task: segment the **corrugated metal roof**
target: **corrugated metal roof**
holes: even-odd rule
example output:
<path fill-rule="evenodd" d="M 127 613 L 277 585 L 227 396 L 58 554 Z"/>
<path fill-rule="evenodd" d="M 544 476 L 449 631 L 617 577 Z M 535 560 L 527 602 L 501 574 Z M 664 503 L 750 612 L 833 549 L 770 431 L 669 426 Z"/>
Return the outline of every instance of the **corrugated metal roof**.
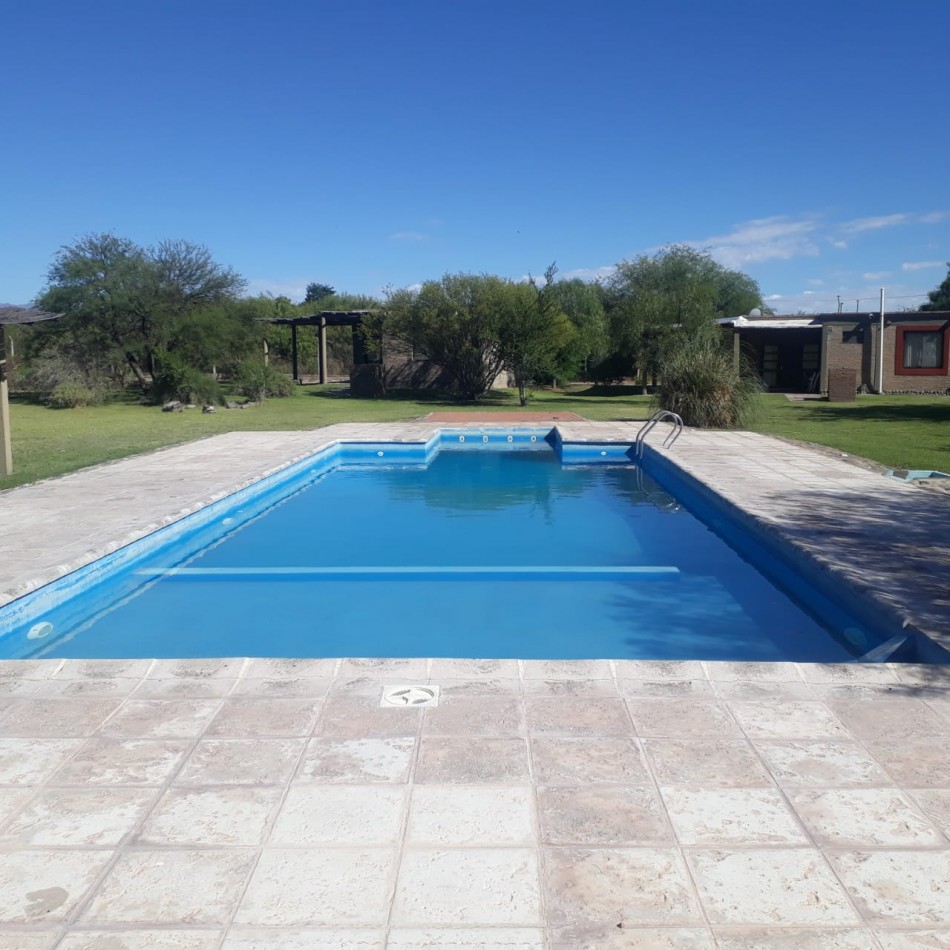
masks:
<path fill-rule="evenodd" d="M 28 324 L 57 319 L 63 315 L 52 313 L 35 308 L 4 304 L 0 304 L 0 325 Z"/>

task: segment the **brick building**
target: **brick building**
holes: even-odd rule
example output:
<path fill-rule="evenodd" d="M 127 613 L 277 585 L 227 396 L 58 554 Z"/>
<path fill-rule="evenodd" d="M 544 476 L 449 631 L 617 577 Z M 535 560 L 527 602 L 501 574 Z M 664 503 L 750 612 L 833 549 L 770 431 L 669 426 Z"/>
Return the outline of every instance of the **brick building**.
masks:
<path fill-rule="evenodd" d="M 770 392 L 827 392 L 829 373 L 842 370 L 854 371 L 856 389 L 888 393 L 950 393 L 950 311 L 922 312 L 884 313 L 883 354 L 883 383 L 878 382 L 881 313 L 824 313 L 807 316 L 743 316 L 717 321 L 732 335 L 736 358 L 744 357 L 752 364 Z"/>

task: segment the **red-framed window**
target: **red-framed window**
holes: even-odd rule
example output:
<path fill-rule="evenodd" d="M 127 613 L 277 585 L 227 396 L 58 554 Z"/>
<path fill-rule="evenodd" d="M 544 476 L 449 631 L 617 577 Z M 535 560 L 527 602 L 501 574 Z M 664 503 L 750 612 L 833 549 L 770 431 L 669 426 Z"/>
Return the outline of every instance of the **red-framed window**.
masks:
<path fill-rule="evenodd" d="M 946 324 L 941 326 L 927 325 L 896 326 L 895 359 L 895 375 L 948 375 L 948 362 L 950 362 L 950 333 Z"/>

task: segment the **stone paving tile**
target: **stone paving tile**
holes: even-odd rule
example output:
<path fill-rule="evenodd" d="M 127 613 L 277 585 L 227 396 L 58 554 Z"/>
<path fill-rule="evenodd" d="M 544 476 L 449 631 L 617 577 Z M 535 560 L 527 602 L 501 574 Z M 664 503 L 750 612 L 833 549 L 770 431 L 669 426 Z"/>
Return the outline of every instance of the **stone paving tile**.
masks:
<path fill-rule="evenodd" d="M 517 738 L 462 738 L 422 737 L 414 781 L 421 784 L 479 784 L 483 783 L 524 784 L 530 783 L 527 749 L 525 740 Z"/>
<path fill-rule="evenodd" d="M 697 928 L 645 928 L 613 925 L 608 926 L 581 928 L 564 928 L 551 931 L 549 935 L 549 950 L 716 950 L 710 932 Z"/>
<path fill-rule="evenodd" d="M 98 930 L 72 931 L 57 946 L 57 950 L 217 950 L 222 936 L 218 931 L 210 930 L 198 931 L 170 930 L 158 931 L 151 928 L 147 930 Z"/>
<path fill-rule="evenodd" d="M 447 679 L 457 680 L 498 679 L 518 680 L 520 675 L 518 660 L 435 658 L 430 661 L 429 676 L 436 682 L 441 682 Z"/>
<path fill-rule="evenodd" d="M 128 851 L 120 855 L 80 918 L 85 925 L 132 924 L 147 926 L 220 925 L 227 922 L 237 903 L 254 863 L 255 851 L 248 849 L 207 850 L 182 851 L 166 849 L 151 851 Z"/>
<path fill-rule="evenodd" d="M 428 736 L 517 736 L 526 734 L 521 700 L 513 697 L 461 696 L 449 696 L 441 699 L 438 707 L 423 709 L 422 734 Z"/>
<path fill-rule="evenodd" d="M 772 779 L 750 743 L 743 739 L 647 739 L 641 742 L 660 785 L 699 785 L 707 787 L 758 787 L 772 785 Z"/>
<path fill-rule="evenodd" d="M 636 740 L 616 737 L 562 738 L 533 738 L 530 744 L 535 781 L 542 785 L 581 785 L 610 783 L 630 785 L 647 783 L 649 778 L 642 754 Z"/>
<path fill-rule="evenodd" d="M 941 930 L 889 931 L 877 930 L 876 935 L 883 950 L 948 950 L 950 946 L 950 930 Z"/>
<path fill-rule="evenodd" d="M 0 736 L 9 737 L 52 738 L 56 739 L 91 736 L 109 716 L 119 708 L 119 702 L 103 700 L 37 698 L 11 700 L 0 720 Z"/>
<path fill-rule="evenodd" d="M 779 793 L 775 789 L 667 787 L 660 790 L 680 845 L 721 847 L 751 845 L 809 845 L 809 840 Z"/>
<path fill-rule="evenodd" d="M 732 713 L 750 738 L 851 738 L 850 734 L 824 703 L 803 701 L 765 702 L 742 702 L 736 701 L 729 704 Z"/>
<path fill-rule="evenodd" d="M 314 782 L 326 784 L 360 784 L 374 782 L 400 783 L 408 781 L 416 741 L 411 738 L 398 738 L 336 739 L 319 737 L 309 740 L 295 778 L 297 782 Z"/>
<path fill-rule="evenodd" d="M 816 842 L 823 847 L 836 848 L 885 847 L 907 848 L 947 847 L 948 841 L 909 798 L 895 788 L 851 788 L 853 789 L 803 790 L 789 792 L 789 800 Z"/>
<path fill-rule="evenodd" d="M 236 925 L 267 926 L 307 926 L 314 927 L 383 926 L 387 920 L 395 870 L 395 852 L 388 848 L 341 848 L 287 849 L 269 848 L 263 852 L 234 919 Z"/>
<path fill-rule="evenodd" d="M 924 736 L 950 736 L 950 722 L 941 718 L 927 704 L 915 699 L 897 699 L 893 700 L 878 700 L 873 703 L 854 701 L 834 701 L 827 704 L 845 726 L 858 738 L 886 741 L 896 741 Z"/>
<path fill-rule="evenodd" d="M 534 796 L 530 789 L 521 787 L 419 786 L 413 789 L 406 838 L 408 845 L 426 845 L 443 847 L 481 845 L 512 846 L 532 846 L 537 842 Z"/>
<path fill-rule="evenodd" d="M 818 851 L 801 848 L 797 849 L 764 849 L 737 851 L 715 850 L 692 850 L 685 853 L 706 914 L 712 924 L 740 924 L 818 926 L 858 923 L 844 891 Z"/>
<path fill-rule="evenodd" d="M 326 786 L 304 785 L 290 788 L 271 831 L 268 845 L 280 847 L 327 845 L 355 846 L 360 845 L 395 845 L 400 840 L 406 812 L 408 795 L 403 786 Z"/>
<path fill-rule="evenodd" d="M 663 804 L 653 787 L 599 786 L 538 788 L 538 807 L 542 843 L 554 845 L 652 846 L 673 844 L 673 836 L 664 814 Z"/>
<path fill-rule="evenodd" d="M 46 925 L 64 922 L 86 896 L 98 877 L 113 857 L 113 852 L 102 850 L 57 851 L 53 850 L 21 850 L 17 851 L 0 851 L 0 925 L 40 923 Z"/>
<path fill-rule="evenodd" d="M 879 764 L 860 743 L 845 740 L 825 741 L 818 740 L 812 741 L 805 740 L 778 742 L 756 740 L 755 747 L 779 784 L 786 788 L 892 785 L 892 780 Z"/>
<path fill-rule="evenodd" d="M 536 849 L 498 848 L 473 848 L 442 850 L 409 848 L 403 855 L 392 911 L 392 923 L 395 927 L 445 925 L 538 926 L 541 922 L 540 884 Z"/>
<path fill-rule="evenodd" d="M 9 931 L 0 931 L 0 950 L 51 950 L 59 939 L 60 934 L 56 931 L 43 933 L 37 932 Z"/>
<path fill-rule="evenodd" d="M 102 736 L 129 738 L 198 738 L 221 705 L 220 701 L 203 699 L 193 700 L 130 700 L 123 703 L 116 712 L 101 727 L 99 731 Z"/>
<path fill-rule="evenodd" d="M 680 851 L 670 848 L 545 848 L 544 853 L 544 886 L 547 920 L 552 927 L 601 928 L 653 925 L 702 925 L 703 921 Z"/>
<path fill-rule="evenodd" d="M 232 928 L 221 946 L 221 950 L 262 950 L 269 947 L 281 950 L 387 950 L 386 933 L 382 930 L 288 930 Z"/>
<path fill-rule="evenodd" d="M 560 698 L 525 697 L 525 707 L 528 730 L 534 736 L 633 736 L 633 730 L 629 717 L 622 701 L 618 699 Z"/>
<path fill-rule="evenodd" d="M 930 820 L 950 839 L 950 788 L 945 789 L 933 789 L 909 790 L 908 793 Z"/>
<path fill-rule="evenodd" d="M 176 771 L 191 746 L 186 740 L 123 739 L 102 739 L 94 738 L 86 741 L 67 763 L 60 768 L 50 780 L 56 786 L 161 785 Z"/>
<path fill-rule="evenodd" d="M 880 763 L 896 785 L 911 788 L 950 788 L 950 759 L 944 742 L 936 742 L 932 739 L 906 739 L 901 741 L 868 741 L 864 744 L 872 756 Z"/>
<path fill-rule="evenodd" d="M 155 798 L 155 791 L 123 788 L 64 789 L 48 788 L 43 790 L 0 831 L 0 848 L 60 846 L 116 847 L 143 817 Z"/>
<path fill-rule="evenodd" d="M 434 929 L 392 929 L 385 950 L 546 950 L 542 930 L 526 928 L 494 927 L 490 928 L 473 928 L 461 930 L 456 928 Z"/>
<path fill-rule="evenodd" d="M 305 699 L 231 699 L 225 700 L 205 732 L 206 737 L 307 737 L 312 731 L 321 707 L 320 703 Z"/>
<path fill-rule="evenodd" d="M 156 805 L 136 838 L 136 844 L 159 846 L 255 846 L 263 843 L 272 818 L 283 796 L 283 787 L 212 787 L 208 788 L 174 788 L 166 792 Z"/>
<path fill-rule="evenodd" d="M 83 744 L 83 740 L 63 740 L 47 739 L 41 740 L 22 738 L 0 738 L 0 784 L 30 786 L 44 782 L 72 756 Z"/>
<path fill-rule="evenodd" d="M 288 781 L 305 747 L 305 739 L 268 739 L 204 739 L 199 741 L 175 780 L 177 784 L 200 785 L 263 785 L 280 784 Z"/>
<path fill-rule="evenodd" d="M 861 929 L 810 929 L 806 931 L 799 929 L 769 928 L 718 928 L 714 930 L 718 950 L 877 950 L 877 943 L 869 931 Z"/>
<path fill-rule="evenodd" d="M 341 738 L 395 737 L 414 736 L 418 731 L 423 710 L 419 709 L 399 709 L 379 708 L 380 687 L 376 692 L 376 701 L 371 706 L 361 700 L 338 696 L 332 696 L 327 699 L 316 726 L 316 734 Z"/>
<path fill-rule="evenodd" d="M 638 735 L 642 737 L 687 738 L 707 737 L 714 738 L 741 738 L 743 734 L 730 715 L 725 704 L 714 700 L 696 699 L 680 700 L 673 702 L 661 699 L 629 699 L 627 703 Z"/>

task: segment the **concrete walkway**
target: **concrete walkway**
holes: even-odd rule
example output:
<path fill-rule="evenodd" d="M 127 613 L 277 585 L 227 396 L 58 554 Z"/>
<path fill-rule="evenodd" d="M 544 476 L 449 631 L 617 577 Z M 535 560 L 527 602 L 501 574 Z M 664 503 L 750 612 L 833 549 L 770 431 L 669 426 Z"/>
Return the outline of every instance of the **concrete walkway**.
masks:
<path fill-rule="evenodd" d="M 10 661 L 0 663 L 0 950 L 331 948 L 335 950 L 610 950 L 615 948 L 869 950 L 950 946 L 950 668 L 934 666 L 455 660 L 236 660 L 204 661 Z M 950 629 L 945 593 L 947 500 L 762 435 L 687 432 L 668 454 L 682 468 L 790 542 L 820 558 L 842 583 L 866 584 L 883 609 L 939 636 Z M 7 599 L 338 439 L 427 439 L 433 424 L 337 426 L 309 433 L 232 433 L 0 494 L 0 588 Z M 431 708 L 382 708 L 383 688 L 392 685 L 439 686 L 439 704 Z M 637 424 L 562 423 L 565 439 L 629 440 Z"/>

